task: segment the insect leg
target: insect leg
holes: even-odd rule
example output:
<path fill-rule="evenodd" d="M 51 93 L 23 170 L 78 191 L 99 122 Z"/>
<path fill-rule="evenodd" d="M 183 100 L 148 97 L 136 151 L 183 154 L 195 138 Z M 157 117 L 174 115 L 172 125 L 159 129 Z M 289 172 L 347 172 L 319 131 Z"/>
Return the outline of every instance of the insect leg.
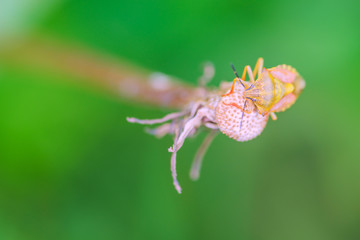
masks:
<path fill-rule="evenodd" d="M 233 64 L 232 63 L 230 64 L 236 77 L 233 81 L 233 83 L 230 91 L 229 92 L 229 93 L 223 95 L 223 96 L 227 96 L 233 93 L 236 82 L 237 81 L 245 88 L 246 88 L 244 84 L 242 82 Z"/>
<path fill-rule="evenodd" d="M 256 75 L 260 76 L 263 68 L 264 61 L 262 57 L 261 57 L 257 60 L 254 70 L 254 78 L 256 78 Z"/>
<path fill-rule="evenodd" d="M 273 112 L 271 112 L 270 115 L 272 119 L 273 120 L 277 120 L 277 117 L 275 113 Z"/>
<path fill-rule="evenodd" d="M 246 73 L 248 73 L 250 80 L 251 84 L 252 83 L 256 82 L 254 80 L 253 73 L 250 66 L 248 65 L 246 66 L 245 66 L 242 76 L 242 80 L 244 80 L 245 82 L 246 78 Z"/>
<path fill-rule="evenodd" d="M 248 65 L 246 66 L 245 66 L 242 77 L 242 78 L 244 81 L 246 77 L 246 73 L 248 73 L 251 85 L 249 85 L 251 86 L 244 91 L 247 91 L 253 88 L 254 86 L 255 81 L 254 78 L 253 73 L 250 66 Z"/>

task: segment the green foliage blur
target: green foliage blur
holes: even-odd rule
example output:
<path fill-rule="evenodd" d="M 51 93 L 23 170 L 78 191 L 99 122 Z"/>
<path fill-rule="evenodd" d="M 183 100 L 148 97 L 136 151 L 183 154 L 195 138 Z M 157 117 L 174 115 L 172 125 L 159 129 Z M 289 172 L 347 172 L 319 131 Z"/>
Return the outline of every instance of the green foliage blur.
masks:
<path fill-rule="evenodd" d="M 254 65 L 258 57 L 265 57 L 265 68 L 285 63 L 296 67 L 307 83 L 306 89 L 292 108 L 278 115 L 278 121 L 270 121 L 262 134 L 251 142 L 239 143 L 221 134 L 216 138 L 205 157 L 200 180 L 194 183 L 188 178 L 191 161 L 205 133 L 187 141 L 178 155 L 178 175 L 184 194 L 178 195 L 173 186 L 170 171 L 170 154 L 166 151 L 173 141 L 169 136 L 159 140 L 145 133 L 142 126 L 127 123 L 124 117 L 155 118 L 163 116 L 168 110 L 121 101 L 103 93 L 83 88 L 61 75 L 39 70 L 25 68 L 1 59 L 0 70 L 0 239 L 9 240 L 74 239 L 184 239 L 335 240 L 360 239 L 360 129 L 359 125 L 360 5 L 356 0 L 326 1 L 249 0 L 245 1 L 131 0 L 51 0 L 1 0 L 0 5 L 0 48 L 2 37 L 13 35 L 22 38 L 33 35 L 42 34 L 131 61 L 139 66 L 173 75 L 195 84 L 201 73 L 201 62 L 212 61 L 216 68 L 216 75 L 211 85 L 216 86 L 223 80 L 231 81 L 234 76 L 228 63 L 232 62 L 241 70 L 247 64 Z"/>

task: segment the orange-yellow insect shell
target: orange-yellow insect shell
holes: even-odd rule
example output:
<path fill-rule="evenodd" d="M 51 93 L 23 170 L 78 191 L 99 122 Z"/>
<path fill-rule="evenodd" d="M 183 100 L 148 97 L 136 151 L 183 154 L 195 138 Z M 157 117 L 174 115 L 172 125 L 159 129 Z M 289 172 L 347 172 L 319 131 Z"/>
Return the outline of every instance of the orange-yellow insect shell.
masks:
<path fill-rule="evenodd" d="M 285 91 L 284 96 L 279 99 L 279 100 L 275 102 L 274 106 L 271 108 L 271 112 L 280 112 L 284 111 L 292 106 L 295 102 L 304 88 L 305 88 L 305 82 L 303 78 L 299 74 L 296 69 L 288 65 L 283 64 L 273 68 L 269 69 L 270 73 L 275 79 L 277 81 L 285 87 Z"/>
<path fill-rule="evenodd" d="M 257 81 L 255 81 L 254 86 L 253 88 L 245 92 L 246 97 L 248 97 L 254 100 L 254 104 L 258 107 L 260 113 L 263 115 L 267 114 L 270 110 L 276 100 L 276 98 L 279 98 L 281 94 L 284 90 L 280 85 L 276 84 L 275 80 L 270 74 L 267 70 L 264 70 Z"/>

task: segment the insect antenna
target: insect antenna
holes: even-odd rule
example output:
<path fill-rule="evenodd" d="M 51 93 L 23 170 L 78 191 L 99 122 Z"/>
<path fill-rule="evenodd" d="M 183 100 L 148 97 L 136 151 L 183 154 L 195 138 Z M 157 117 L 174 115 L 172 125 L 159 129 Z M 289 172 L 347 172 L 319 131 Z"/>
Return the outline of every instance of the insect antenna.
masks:
<path fill-rule="evenodd" d="M 246 91 L 250 90 L 255 87 L 252 83 L 251 86 L 244 91 Z"/>
<path fill-rule="evenodd" d="M 241 80 L 242 80 L 239 76 L 233 64 L 231 62 L 230 64 L 231 66 L 235 75 L 243 87 L 246 89 L 245 85 L 243 84 Z"/>
<path fill-rule="evenodd" d="M 240 132 L 241 130 L 242 124 L 245 111 L 246 103 L 247 103 L 247 99 L 245 99 L 245 100 L 242 113 L 240 124 Z"/>

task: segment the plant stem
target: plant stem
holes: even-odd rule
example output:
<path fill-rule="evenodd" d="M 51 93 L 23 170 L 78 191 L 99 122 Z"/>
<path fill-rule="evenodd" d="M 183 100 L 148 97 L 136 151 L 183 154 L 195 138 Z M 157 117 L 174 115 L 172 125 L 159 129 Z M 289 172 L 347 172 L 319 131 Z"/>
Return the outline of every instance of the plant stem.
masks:
<path fill-rule="evenodd" d="M 99 87 L 126 100 L 163 107 L 174 108 L 181 108 L 194 98 L 197 94 L 198 89 L 165 74 L 151 72 L 130 64 L 122 60 L 102 54 L 96 53 L 82 47 L 72 45 L 42 37 L 43 38 L 33 38 L 20 41 L 11 41 L 16 43 L 6 47 L 2 46 L 0 50 L 0 58 L 6 59 L 7 62 L 14 62 L 17 64 L 29 66 L 44 71 L 49 70 L 71 76 L 72 79 L 84 80 L 84 84 L 94 84 Z"/>

